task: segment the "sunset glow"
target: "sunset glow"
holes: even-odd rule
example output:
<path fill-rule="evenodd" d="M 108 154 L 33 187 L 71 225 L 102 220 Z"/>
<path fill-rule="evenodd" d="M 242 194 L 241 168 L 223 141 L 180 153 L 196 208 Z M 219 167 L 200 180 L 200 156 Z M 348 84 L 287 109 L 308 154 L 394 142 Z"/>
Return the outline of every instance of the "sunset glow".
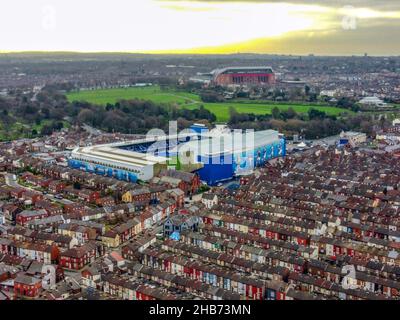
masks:
<path fill-rule="evenodd" d="M 389 33 L 396 33 L 400 22 L 400 10 L 386 11 L 380 8 L 368 7 L 368 0 L 362 1 L 365 6 L 359 7 L 342 5 L 332 6 L 327 1 L 291 1 L 287 2 L 269 1 L 173 1 L 150 0 L 131 1 L 117 0 L 56 1 L 30 0 L 3 0 L 0 5 L 0 10 L 4 13 L 0 23 L 2 35 L 0 51 L 38 50 L 43 51 L 114 51 L 137 52 L 192 52 L 196 50 L 203 53 L 219 52 L 274 52 L 273 48 L 248 46 L 246 44 L 261 40 L 267 43 L 281 42 L 294 36 L 308 37 L 319 37 L 330 35 L 332 44 L 342 38 L 354 37 L 366 33 L 371 26 L 378 28 L 387 28 Z M 352 34 L 343 29 L 343 19 L 354 19 L 356 24 L 352 28 Z M 371 47 L 371 43 L 365 43 L 365 50 Z"/>

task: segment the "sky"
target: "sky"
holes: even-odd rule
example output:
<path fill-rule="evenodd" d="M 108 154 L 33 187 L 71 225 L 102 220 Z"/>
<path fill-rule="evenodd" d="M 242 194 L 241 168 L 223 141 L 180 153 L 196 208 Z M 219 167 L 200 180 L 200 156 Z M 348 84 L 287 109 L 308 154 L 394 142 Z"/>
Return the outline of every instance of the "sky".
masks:
<path fill-rule="evenodd" d="M 284 1 L 270 0 L 125 0 L 0 0 L 0 51 L 61 51 L 171 53 L 254 53 L 287 54 L 354 55 L 367 53 L 371 55 L 400 55 L 400 0 L 288 0 Z"/>

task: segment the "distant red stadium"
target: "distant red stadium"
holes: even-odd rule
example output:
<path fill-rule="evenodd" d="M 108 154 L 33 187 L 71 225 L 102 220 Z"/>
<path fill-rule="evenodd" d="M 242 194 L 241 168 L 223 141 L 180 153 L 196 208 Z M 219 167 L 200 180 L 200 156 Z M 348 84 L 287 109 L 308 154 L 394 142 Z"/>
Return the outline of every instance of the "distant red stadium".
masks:
<path fill-rule="evenodd" d="M 274 85 L 276 80 L 274 70 L 270 67 L 227 67 L 229 68 L 220 69 L 213 71 L 213 80 L 214 84 L 222 86 L 233 85 L 262 86 L 265 85 Z"/>

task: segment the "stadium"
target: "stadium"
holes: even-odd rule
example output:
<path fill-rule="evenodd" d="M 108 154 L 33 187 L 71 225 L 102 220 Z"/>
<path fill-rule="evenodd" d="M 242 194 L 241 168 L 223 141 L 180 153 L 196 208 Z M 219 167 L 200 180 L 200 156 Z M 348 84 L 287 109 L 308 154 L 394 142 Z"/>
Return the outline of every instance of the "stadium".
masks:
<path fill-rule="evenodd" d="M 213 75 L 213 82 L 215 85 L 226 86 L 232 85 L 247 86 L 263 86 L 274 85 L 276 81 L 275 73 L 271 67 L 229 67 L 227 68 L 214 70 L 212 73 Z"/>
<path fill-rule="evenodd" d="M 209 185 L 213 185 L 230 180 L 237 176 L 248 174 L 256 167 L 265 164 L 269 159 L 286 156 L 286 145 L 285 138 L 276 131 L 272 130 L 242 132 L 241 130 L 233 130 L 221 125 L 211 130 L 202 125 L 196 124 L 189 128 L 191 129 L 176 135 L 162 136 L 152 136 L 142 139 L 118 143 L 77 148 L 72 151 L 69 161 L 69 167 L 132 182 L 139 180 L 146 181 L 151 179 L 163 169 L 173 169 L 197 173 L 202 181 Z"/>

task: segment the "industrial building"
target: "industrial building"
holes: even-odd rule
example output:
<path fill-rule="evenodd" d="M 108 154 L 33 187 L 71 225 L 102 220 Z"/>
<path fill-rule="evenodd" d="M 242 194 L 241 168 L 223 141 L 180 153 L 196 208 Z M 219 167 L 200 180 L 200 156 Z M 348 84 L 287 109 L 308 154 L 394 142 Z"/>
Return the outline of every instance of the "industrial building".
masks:
<path fill-rule="evenodd" d="M 215 185 L 224 181 L 230 180 L 234 177 L 251 173 L 254 167 L 263 165 L 270 159 L 287 155 L 285 138 L 276 131 L 272 130 L 242 132 L 241 130 L 232 130 L 223 125 L 219 125 L 211 131 L 203 125 L 195 124 L 190 128 L 190 132 L 186 132 L 178 135 L 162 136 L 151 136 L 144 139 L 110 144 L 78 148 L 72 151 L 69 163 L 71 167 L 89 172 L 133 182 L 140 180 L 146 181 L 159 174 L 162 169 L 173 169 L 197 173 L 202 181 L 210 185 Z"/>
<path fill-rule="evenodd" d="M 373 96 L 371 97 L 365 97 L 358 102 L 362 107 L 369 108 L 384 108 L 388 107 L 387 103 L 386 103 L 377 97 Z"/>
<path fill-rule="evenodd" d="M 348 131 L 346 132 L 342 131 L 340 135 L 339 146 L 347 145 L 348 144 L 354 147 L 366 142 L 367 140 L 367 136 L 365 133 L 359 132 Z"/>
<path fill-rule="evenodd" d="M 72 151 L 71 158 L 67 161 L 70 167 L 88 172 L 111 177 L 132 182 L 139 180 L 145 181 L 150 179 L 155 175 L 156 175 L 163 169 L 167 168 L 167 159 L 163 157 L 152 157 L 144 153 L 130 151 L 124 150 L 112 145 L 102 145 L 96 146 L 78 148 Z"/>
<path fill-rule="evenodd" d="M 264 67 L 229 67 L 212 71 L 213 77 L 213 81 L 212 81 L 215 85 L 226 86 L 234 85 L 241 86 L 267 86 L 274 85 L 276 81 L 275 73 L 271 67 Z"/>

